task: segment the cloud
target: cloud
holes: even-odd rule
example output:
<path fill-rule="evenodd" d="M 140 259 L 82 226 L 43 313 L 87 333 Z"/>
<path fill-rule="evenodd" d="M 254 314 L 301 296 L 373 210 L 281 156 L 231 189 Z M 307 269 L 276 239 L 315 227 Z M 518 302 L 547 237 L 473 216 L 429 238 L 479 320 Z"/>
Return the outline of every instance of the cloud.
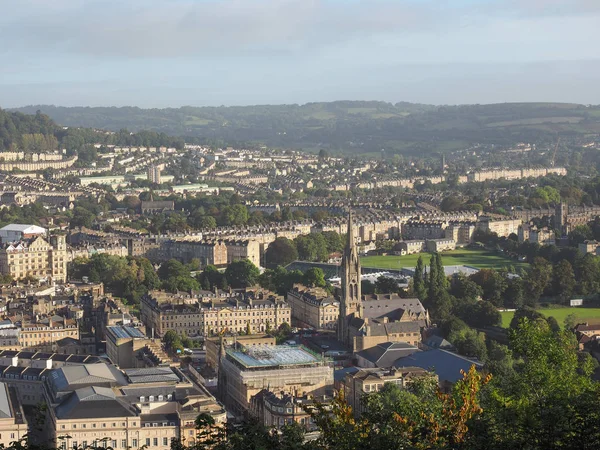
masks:
<path fill-rule="evenodd" d="M 448 30 L 464 24 L 465 16 L 470 24 L 474 13 L 480 23 L 490 11 L 533 10 L 540 0 L 521 0 L 530 5 L 529 9 L 507 0 L 492 3 L 484 2 L 484 6 L 459 0 L 454 4 L 443 4 L 437 1 L 389 0 L 147 0 L 18 0 L 0 19 L 0 36 L 3 42 L 10 42 L 12 51 L 65 52 L 78 55 L 109 57 L 177 57 L 200 56 L 207 54 L 243 54 L 256 51 L 293 53 L 299 50 L 313 50 L 343 42 L 383 35 L 401 36 L 415 32 Z M 571 0 L 583 4 L 587 0 Z"/>

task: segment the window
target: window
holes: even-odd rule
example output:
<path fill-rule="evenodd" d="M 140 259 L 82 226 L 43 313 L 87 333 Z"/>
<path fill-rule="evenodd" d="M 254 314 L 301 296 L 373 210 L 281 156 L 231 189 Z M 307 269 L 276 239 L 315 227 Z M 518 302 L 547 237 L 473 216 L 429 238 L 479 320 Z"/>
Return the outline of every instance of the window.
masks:
<path fill-rule="evenodd" d="M 163 401 L 164 398 L 163 395 L 159 395 L 158 397 L 158 401 Z"/>
<path fill-rule="evenodd" d="M 121 446 L 122 448 L 126 448 L 127 446 L 127 441 L 126 439 L 122 439 L 121 442 Z"/>
<path fill-rule="evenodd" d="M 154 396 L 150 395 L 152 396 L 149 396 L 149 401 L 152 402 L 154 401 Z"/>
<path fill-rule="evenodd" d="M 112 440 L 112 446 L 114 448 L 112 449 L 117 448 L 117 440 Z"/>
<path fill-rule="evenodd" d="M 170 400 L 168 401 L 172 400 L 172 395 L 170 394 L 167 395 L 167 400 Z"/>
<path fill-rule="evenodd" d="M 93 423 L 92 426 L 94 428 L 96 428 L 96 423 Z"/>
<path fill-rule="evenodd" d="M 140 397 L 140 402 L 144 402 L 145 401 L 145 397 L 143 396 Z"/>
<path fill-rule="evenodd" d="M 167 437 L 163 437 L 163 446 L 167 446 L 168 444 L 168 439 Z"/>
<path fill-rule="evenodd" d="M 151 442 L 150 439 L 151 438 L 146 438 L 146 446 L 147 446 L 149 447 Z"/>
<path fill-rule="evenodd" d="M 139 447 L 138 446 L 138 440 L 136 439 L 132 439 L 132 446 L 135 448 Z"/>
<path fill-rule="evenodd" d="M 73 429 L 76 429 L 77 428 L 77 424 L 73 424 Z"/>
<path fill-rule="evenodd" d="M 88 442 L 84 440 L 83 442 L 82 440 L 82 446 L 84 449 L 87 448 L 88 444 Z"/>
<path fill-rule="evenodd" d="M 153 438 L 153 444 L 154 446 L 158 446 L 158 438 L 154 437 L 156 438 Z"/>
<path fill-rule="evenodd" d="M 74 449 L 78 449 L 78 444 L 77 446 L 78 442 L 77 441 L 73 441 L 72 444 L 72 448 Z"/>
<path fill-rule="evenodd" d="M 102 427 L 105 428 L 106 428 L 106 423 L 102 423 Z"/>
<path fill-rule="evenodd" d="M 85 428 L 88 426 L 85 424 L 83 424 L 82 427 Z"/>

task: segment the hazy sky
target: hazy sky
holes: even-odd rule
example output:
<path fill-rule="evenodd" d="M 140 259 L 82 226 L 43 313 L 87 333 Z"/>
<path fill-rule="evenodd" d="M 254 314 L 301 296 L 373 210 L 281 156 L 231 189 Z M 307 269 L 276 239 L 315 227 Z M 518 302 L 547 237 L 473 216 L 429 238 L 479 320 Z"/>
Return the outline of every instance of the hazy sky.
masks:
<path fill-rule="evenodd" d="M 82 105 L 133 105 L 145 107 L 298 103 L 347 99 L 421 102 L 438 104 L 519 101 L 564 101 L 600 104 L 600 0 L 64 0 L 5 0 L 0 18 L 0 108 L 31 104 Z"/>

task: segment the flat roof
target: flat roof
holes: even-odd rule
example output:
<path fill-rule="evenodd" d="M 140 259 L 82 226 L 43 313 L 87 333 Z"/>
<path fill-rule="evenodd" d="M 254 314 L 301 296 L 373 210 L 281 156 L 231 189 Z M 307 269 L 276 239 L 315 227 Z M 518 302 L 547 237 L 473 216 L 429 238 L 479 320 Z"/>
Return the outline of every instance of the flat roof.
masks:
<path fill-rule="evenodd" d="M 106 328 L 110 331 L 118 338 L 145 338 L 144 334 L 138 329 L 133 327 L 115 326 L 111 326 Z"/>
<path fill-rule="evenodd" d="M 297 365 L 302 365 L 323 362 L 322 358 L 314 354 L 301 346 L 297 347 L 282 345 L 275 346 L 257 345 L 243 350 L 245 351 L 228 349 L 227 353 L 245 367 L 269 367 Z"/>

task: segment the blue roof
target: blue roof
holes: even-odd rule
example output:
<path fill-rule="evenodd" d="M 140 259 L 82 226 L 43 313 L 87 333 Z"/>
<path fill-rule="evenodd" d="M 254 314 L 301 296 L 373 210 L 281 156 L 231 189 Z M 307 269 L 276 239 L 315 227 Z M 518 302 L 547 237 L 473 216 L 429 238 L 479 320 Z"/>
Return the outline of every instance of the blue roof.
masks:
<path fill-rule="evenodd" d="M 455 382 L 462 379 L 461 370 L 468 371 L 473 364 L 479 369 L 484 366 L 480 363 L 469 359 L 460 355 L 441 349 L 436 349 L 427 351 L 418 352 L 406 357 L 398 359 L 394 364 L 395 367 L 418 367 L 435 372 L 437 374 L 440 381 L 446 381 Z"/>

